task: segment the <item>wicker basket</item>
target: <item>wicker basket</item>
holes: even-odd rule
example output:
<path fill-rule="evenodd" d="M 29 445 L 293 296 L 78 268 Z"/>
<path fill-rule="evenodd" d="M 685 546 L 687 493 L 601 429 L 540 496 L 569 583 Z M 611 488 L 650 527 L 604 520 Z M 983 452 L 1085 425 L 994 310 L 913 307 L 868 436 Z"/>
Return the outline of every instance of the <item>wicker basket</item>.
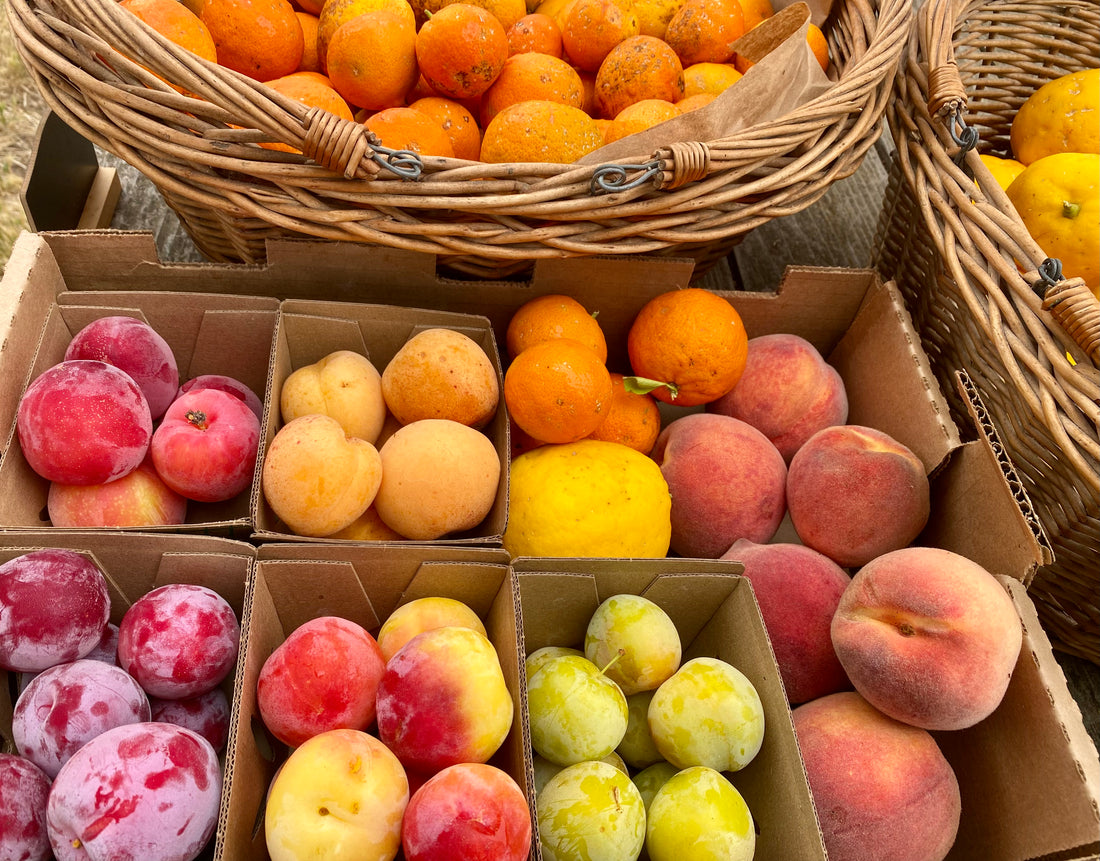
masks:
<path fill-rule="evenodd" d="M 1060 280 L 1056 270 L 1041 277 L 1045 258 L 977 153 L 1006 155 L 1012 116 L 1027 96 L 1048 79 L 1100 64 L 1100 5 L 1094 0 L 929 0 L 920 10 L 895 83 L 895 97 L 886 114 L 897 149 L 876 241 L 878 269 L 899 283 L 946 394 L 955 393 L 954 372 L 965 371 L 977 386 L 1050 542 L 1054 562 L 1040 568 L 1029 588 L 1052 642 L 1061 649 L 1100 664 L 1100 372 L 1100 305 L 1080 279 Z M 961 399 L 951 403 L 964 416 Z"/>
<path fill-rule="evenodd" d="M 696 257 L 702 269 L 725 256 L 746 232 L 776 217 L 800 211 L 821 197 L 833 181 L 851 175 L 879 136 L 894 73 L 912 22 L 911 0 L 837 0 L 826 26 L 836 81 L 823 95 L 777 120 L 755 124 L 726 139 L 678 143 L 599 167 L 538 163 L 498 165 L 425 157 L 419 182 L 395 175 L 372 135 L 361 126 L 294 102 L 243 76 L 204 61 L 164 40 L 110 0 L 7 0 L 9 22 L 23 60 L 50 107 L 75 130 L 150 177 L 202 252 L 216 262 L 263 262 L 267 237 L 305 236 L 366 242 L 436 254 L 444 267 L 476 277 L 504 277 L 528 269 L 535 258 L 588 255 L 662 253 Z M 593 179 L 604 166 L 624 180 L 623 189 L 594 194 Z M 313 155 L 313 159 L 257 147 L 258 140 L 277 140 Z M 182 96 L 148 71 L 152 70 L 196 97 Z"/>

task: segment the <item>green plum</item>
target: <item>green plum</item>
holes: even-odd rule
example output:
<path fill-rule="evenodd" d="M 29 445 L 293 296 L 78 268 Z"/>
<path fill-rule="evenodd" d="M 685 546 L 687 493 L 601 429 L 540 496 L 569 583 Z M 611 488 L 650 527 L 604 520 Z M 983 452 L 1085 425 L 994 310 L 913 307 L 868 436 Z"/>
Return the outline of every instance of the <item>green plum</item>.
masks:
<path fill-rule="evenodd" d="M 583 652 L 579 649 L 563 646 L 550 645 L 536 649 L 527 656 L 525 662 L 525 674 L 526 680 L 550 658 L 565 655 L 583 656 Z"/>
<path fill-rule="evenodd" d="M 661 760 L 643 769 L 633 776 L 633 781 L 641 794 L 647 810 L 648 811 L 651 802 L 657 791 L 669 779 L 680 771 L 668 761 Z"/>
<path fill-rule="evenodd" d="M 535 799 L 543 861 L 636 861 L 645 845 L 646 814 L 643 800 L 637 788 L 625 773 L 605 762 L 589 761 L 567 766 L 550 779 Z"/>
<path fill-rule="evenodd" d="M 654 742 L 664 758 L 681 769 L 702 764 L 722 773 L 738 771 L 752 761 L 762 746 L 765 727 L 763 707 L 758 693 L 749 679 L 729 663 L 716 658 L 700 657 L 688 661 L 656 691 L 649 705 L 648 720 Z"/>
<path fill-rule="evenodd" d="M 537 754 L 560 766 L 604 758 L 618 747 L 626 731 L 628 712 L 626 698 L 619 687 L 583 656 L 561 655 L 547 659 L 528 679 L 528 706 L 532 746 Z"/>
<path fill-rule="evenodd" d="M 534 784 L 536 794 L 541 791 L 550 778 L 557 774 L 564 767 L 551 762 L 541 755 L 535 754 L 533 758 Z M 599 761 L 609 764 L 628 774 L 629 769 L 620 755 L 614 751 Z"/>
<path fill-rule="evenodd" d="M 678 631 L 668 614 L 656 603 L 642 596 L 625 593 L 610 597 L 601 603 L 590 619 L 586 631 L 584 645 L 585 656 L 597 666 L 606 667 L 605 671 L 628 696 L 641 691 L 654 690 L 678 669 L 682 655 L 682 646 Z"/>
<path fill-rule="evenodd" d="M 648 708 L 655 691 L 643 691 L 627 696 L 628 712 L 627 729 L 617 751 L 626 763 L 634 769 L 641 769 L 664 759 L 653 740 L 648 721 Z"/>
<path fill-rule="evenodd" d="M 646 846 L 651 861 L 752 861 L 756 839 L 752 815 L 743 797 L 730 781 L 718 772 L 705 766 L 694 766 L 680 771 L 668 779 L 656 792 L 647 809 Z"/>

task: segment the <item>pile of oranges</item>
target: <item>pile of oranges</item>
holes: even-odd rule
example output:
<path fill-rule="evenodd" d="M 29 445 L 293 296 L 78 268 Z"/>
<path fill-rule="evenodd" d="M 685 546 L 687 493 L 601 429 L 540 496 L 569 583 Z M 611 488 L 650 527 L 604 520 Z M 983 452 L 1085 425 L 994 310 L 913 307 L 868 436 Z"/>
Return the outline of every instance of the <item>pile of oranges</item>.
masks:
<path fill-rule="evenodd" d="M 515 162 L 569 163 L 604 145 L 709 103 L 744 74 L 750 62 L 732 51 L 733 41 L 774 13 L 769 0 L 334 0 L 124 0 L 121 4 L 168 38 L 208 60 L 247 75 L 300 102 L 367 125 L 384 146 L 420 154 L 492 163 Z M 811 24 L 810 43 L 823 67 L 828 65 L 828 50 L 822 32 Z M 269 148 L 290 150 L 286 144 L 266 144 Z"/>

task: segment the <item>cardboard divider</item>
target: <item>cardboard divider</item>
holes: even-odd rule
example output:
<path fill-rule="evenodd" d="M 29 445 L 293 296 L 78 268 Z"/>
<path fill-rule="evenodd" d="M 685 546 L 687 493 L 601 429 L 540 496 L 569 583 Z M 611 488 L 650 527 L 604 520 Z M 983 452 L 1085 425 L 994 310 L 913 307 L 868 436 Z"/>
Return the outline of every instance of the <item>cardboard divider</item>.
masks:
<path fill-rule="evenodd" d="M 295 370 L 318 361 L 337 350 L 349 350 L 366 356 L 380 373 L 411 336 L 427 328 L 449 328 L 469 336 L 485 351 L 495 370 L 501 392 L 500 404 L 492 420 L 481 430 L 492 441 L 500 459 L 501 470 L 495 501 L 486 518 L 475 529 L 442 537 L 438 543 L 500 545 L 506 524 L 508 476 L 510 460 L 509 424 L 503 398 L 503 372 L 496 339 L 488 318 L 469 314 L 396 306 L 316 300 L 287 300 L 282 303 L 269 372 L 264 426 L 261 431 L 261 456 L 258 460 L 251 504 L 256 541 L 295 541 L 345 543 L 343 539 L 310 538 L 296 535 L 277 517 L 262 493 L 263 456 L 283 423 L 279 407 L 283 383 Z"/>
<path fill-rule="evenodd" d="M 429 595 L 452 597 L 465 602 L 478 613 L 497 652 L 513 702 L 514 716 L 510 734 L 490 762 L 508 772 L 530 799 L 533 779 L 526 741 L 528 736 L 522 694 L 522 633 L 519 620 L 518 593 L 505 551 L 499 549 L 439 546 L 306 544 L 270 543 L 258 549 L 258 559 L 245 601 L 246 618 L 228 756 L 229 790 L 224 798 L 214 857 L 226 861 L 261 861 L 268 858 L 262 823 L 263 804 L 270 781 L 289 751 L 265 732 L 256 702 L 256 686 L 265 660 L 303 621 L 325 615 L 337 615 L 357 622 L 376 635 L 380 624 L 399 606 L 416 597 Z M 356 596 L 345 606 L 340 603 L 350 595 Z"/>
<path fill-rule="evenodd" d="M 41 327 L 32 329 L 39 337 L 32 358 L 25 369 L 15 367 L 5 345 L 0 360 L 22 379 L 18 395 L 10 400 L 11 412 L 1 417 L 7 441 L 0 465 L 0 530 L 46 529 L 51 532 L 68 530 L 51 525 L 46 505 L 50 482 L 33 471 L 24 457 L 16 434 L 15 419 L 19 398 L 30 383 L 49 368 L 62 361 L 73 336 L 92 321 L 108 316 L 131 316 L 148 323 L 167 342 L 176 361 L 181 384 L 202 373 L 217 373 L 235 378 L 251 388 L 261 400 L 268 386 L 267 380 L 278 313 L 277 299 L 204 293 L 183 294 L 140 291 L 121 293 L 87 291 L 75 294 L 61 289 L 46 311 Z M 228 537 L 251 534 L 251 495 L 245 491 L 233 499 L 216 503 L 188 502 L 185 524 L 155 529 L 170 532 L 206 531 Z M 103 530 L 112 533 L 148 531 L 152 528 L 139 526 Z M 11 379 L 2 384 L 11 389 Z"/>
<path fill-rule="evenodd" d="M 765 727 L 763 745 L 754 759 L 739 772 L 724 773 L 745 798 L 757 831 L 755 861 L 824 860 L 826 856 L 779 672 L 749 580 L 740 576 L 741 563 L 691 559 L 641 560 L 516 558 L 512 563 L 518 580 L 526 654 L 549 644 L 583 649 L 585 627 L 599 603 L 616 594 L 640 594 L 654 601 L 672 617 L 683 643 L 683 661 L 702 656 L 718 657 L 742 672 L 756 688 L 764 707 Z"/>

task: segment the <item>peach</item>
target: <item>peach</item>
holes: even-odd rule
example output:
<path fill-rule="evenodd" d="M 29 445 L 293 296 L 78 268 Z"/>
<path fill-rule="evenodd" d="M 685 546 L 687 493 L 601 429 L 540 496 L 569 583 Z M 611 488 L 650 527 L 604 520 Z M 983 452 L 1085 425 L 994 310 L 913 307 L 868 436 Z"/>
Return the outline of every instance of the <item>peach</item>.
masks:
<path fill-rule="evenodd" d="M 234 498 L 251 487 L 258 452 L 260 425 L 254 413 L 242 400 L 226 392 L 212 389 L 192 389 L 173 401 L 153 435 L 150 449 L 156 471 L 169 487 L 181 495 L 199 502 L 219 502 Z"/>
<path fill-rule="evenodd" d="M 217 755 L 208 742 L 196 733 L 167 723 L 145 722 L 117 727 L 100 734 L 76 751 L 56 776 L 46 807 L 47 830 L 57 861 L 84 861 L 90 857 L 124 861 L 155 858 L 159 861 L 190 861 L 198 856 L 215 831 L 221 794 L 221 770 Z"/>
<path fill-rule="evenodd" d="M 460 762 L 487 762 L 506 739 L 513 721 L 513 702 L 497 654 L 489 640 L 477 631 L 463 627 L 450 626 L 426 631 L 413 638 L 388 661 L 377 691 L 377 729 L 379 738 L 391 749 L 406 768 L 429 774 Z"/>
<path fill-rule="evenodd" d="M 706 410 L 740 419 L 757 428 L 775 445 L 788 464 L 796 450 L 815 432 L 826 427 L 845 424 L 848 416 L 848 402 L 844 382 L 835 368 L 828 363 L 814 345 L 802 337 L 786 332 L 755 337 L 748 341 L 745 370 L 734 389 L 706 406 Z"/>
<path fill-rule="evenodd" d="M 909 547 L 879 556 L 858 570 L 841 598 L 830 628 L 836 653 L 856 689 L 873 705 L 892 718 L 929 730 L 952 730 L 972 726 L 993 712 L 1005 694 L 1022 647 L 1022 625 L 1013 603 L 1002 585 L 985 568 L 952 551 L 928 547 Z"/>
<path fill-rule="evenodd" d="M 316 414 L 297 418 L 280 428 L 268 447 L 262 470 L 262 492 L 273 511 L 294 534 L 310 537 L 325 537 L 347 527 L 363 514 L 374 500 L 382 478 L 382 465 L 379 453 L 370 442 L 348 436 L 337 420 L 328 416 Z"/>
<path fill-rule="evenodd" d="M 204 737 L 216 751 L 221 752 L 227 744 L 231 714 L 231 709 L 228 696 L 221 687 L 216 687 L 207 692 L 186 699 L 174 700 L 166 700 L 158 698 L 149 698 L 151 713 L 150 719 L 154 721 L 170 723 L 193 731 Z"/>
<path fill-rule="evenodd" d="M 336 350 L 315 362 L 293 371 L 283 383 L 280 392 L 280 412 L 284 423 L 305 415 L 318 414 L 326 415 L 338 421 L 347 435 L 375 445 L 386 416 L 386 405 L 382 392 L 381 375 L 375 366 L 365 355 L 349 350 Z"/>
<path fill-rule="evenodd" d="M 960 790 L 955 773 L 929 732 L 895 720 L 879 712 L 855 691 L 833 693 L 796 707 L 791 714 L 828 855 L 830 861 L 940 861 L 948 854 L 957 834 L 961 812 Z"/>
<path fill-rule="evenodd" d="M 789 703 L 796 704 L 852 687 L 833 647 L 830 626 L 839 601 L 850 581 L 848 573 L 825 555 L 802 545 L 785 543 L 757 544 L 741 538 L 720 558 L 740 561 L 744 566 L 744 575 L 751 583 L 775 655 Z"/>
<path fill-rule="evenodd" d="M 103 484 L 83 485 L 70 485 L 51 482 L 47 496 L 47 509 L 52 526 L 66 528 L 109 527 L 149 527 L 154 528 L 184 524 L 189 500 L 166 485 L 154 466 L 151 456 L 147 455 L 138 467 L 124 476 Z"/>
<path fill-rule="evenodd" d="M 682 557 L 718 558 L 740 537 L 764 544 L 773 537 L 786 511 L 785 492 L 787 466 L 779 452 L 761 432 L 741 420 L 722 415 L 704 412 L 685 415 L 674 420 L 661 431 L 651 456 L 660 466 L 671 493 L 672 550 Z"/>
<path fill-rule="evenodd" d="M 438 327 L 422 330 L 411 336 L 387 364 L 382 373 L 382 390 L 390 412 L 404 425 L 423 419 L 447 419 L 475 428 L 484 427 L 495 414 L 500 398 L 500 383 L 496 369 L 485 350 L 469 336 L 459 331 Z"/>
<path fill-rule="evenodd" d="M 17 435 L 24 455 L 32 470 L 47 480 L 65 484 L 101 484 L 118 478 L 137 468 L 148 452 L 153 430 L 149 405 L 139 387 L 125 372 L 103 362 L 87 360 L 73 360 L 54 365 L 35 378 L 21 397 L 17 413 Z"/>
<path fill-rule="evenodd" d="M 83 659 L 49 668 L 35 677 L 16 701 L 12 719 L 12 735 L 19 753 L 34 762 L 52 779 L 79 747 L 101 733 L 118 726 L 151 720 L 151 708 L 147 695 L 133 678 L 120 668 L 100 661 Z"/>
<path fill-rule="evenodd" d="M 25 861 L 49 861 L 53 857 L 47 832 L 45 811 L 51 784 L 50 778 L 28 759 L 12 754 L 0 752 L 0 857 Z"/>
<path fill-rule="evenodd" d="M 132 675 L 149 695 L 165 699 L 183 699 L 203 693 L 218 685 L 226 678 L 236 662 L 239 647 L 240 627 L 233 609 L 223 597 L 210 588 L 191 584 L 168 584 L 152 590 L 139 598 L 127 609 L 119 625 L 118 660 L 121 667 Z"/>
<path fill-rule="evenodd" d="M 375 700 L 385 664 L 380 645 L 370 633 L 352 621 L 334 616 L 322 616 L 307 621 L 295 628 L 264 662 L 258 678 L 256 699 L 261 718 L 275 737 L 292 747 L 300 746 L 306 739 L 332 729 L 368 729 L 375 720 L 376 710 Z"/>
<path fill-rule="evenodd" d="M 479 763 L 460 763 L 443 769 L 428 780 L 413 794 L 405 811 L 401 835 L 405 861 L 434 861 L 444 858 L 496 861 L 525 861 L 531 852 L 532 824 L 529 805 L 520 787 L 508 773 L 491 765 Z"/>
<path fill-rule="evenodd" d="M 259 396 L 248 386 L 235 378 L 219 374 L 203 374 L 183 382 L 180 386 L 176 398 L 192 390 L 217 389 L 226 392 L 243 401 L 262 422 L 263 415 L 263 403 Z"/>
<path fill-rule="evenodd" d="M 273 779 L 269 789 L 264 820 L 265 842 L 271 861 L 298 861 L 305 858 L 324 858 L 328 861 L 392 861 L 400 851 L 401 822 L 409 801 L 409 781 L 398 759 L 377 738 L 357 729 L 333 729 L 310 738 L 292 752 Z"/>
<path fill-rule="evenodd" d="M 435 540 L 447 535 L 473 529 L 485 519 L 495 502 L 502 468 L 499 456 L 492 441 L 482 432 L 455 421 L 444 419 L 423 419 L 404 426 L 393 434 L 381 447 L 382 476 L 375 503 L 379 516 L 389 526 L 409 540 Z"/>
<path fill-rule="evenodd" d="M 110 616 L 110 599 L 104 572 L 89 558 L 70 550 L 50 548 L 27 552 L 0 565 L 0 667 L 17 672 L 37 672 L 57 664 L 82 658 L 99 644 Z"/>
<path fill-rule="evenodd" d="M 404 644 L 423 631 L 453 625 L 472 628 L 487 637 L 487 632 L 482 621 L 468 605 L 456 599 L 443 596 L 429 596 L 412 600 L 396 608 L 381 625 L 377 637 L 384 658 L 387 662 Z"/>
<path fill-rule="evenodd" d="M 153 420 L 160 418 L 176 395 L 179 384 L 178 368 L 173 352 L 164 338 L 147 323 L 137 318 L 114 315 L 100 318 L 88 324 L 73 336 L 64 354 L 64 360 L 90 360 L 101 361 L 118 368 L 128 374 L 137 384 L 146 397 Z"/>
<path fill-rule="evenodd" d="M 807 440 L 791 460 L 786 483 L 787 506 L 793 525 L 802 543 L 828 556 L 842 567 L 857 567 L 882 554 L 909 545 L 926 525 L 930 512 L 930 489 L 923 463 L 912 450 L 888 434 L 873 428 L 855 425 L 841 425 L 820 430 Z"/>

